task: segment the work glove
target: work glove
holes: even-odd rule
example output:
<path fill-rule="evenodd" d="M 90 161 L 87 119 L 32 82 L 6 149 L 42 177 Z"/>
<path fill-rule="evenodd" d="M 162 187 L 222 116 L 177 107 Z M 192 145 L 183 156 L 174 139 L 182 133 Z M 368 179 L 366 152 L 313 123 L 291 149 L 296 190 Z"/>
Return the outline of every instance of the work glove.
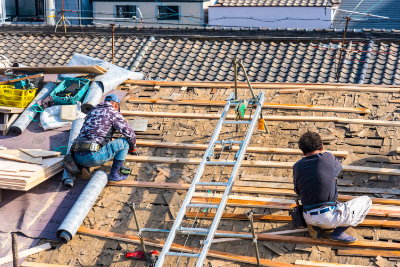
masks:
<path fill-rule="evenodd" d="M 138 153 L 135 147 L 133 150 L 129 150 L 128 153 L 129 155 L 138 156 Z"/>

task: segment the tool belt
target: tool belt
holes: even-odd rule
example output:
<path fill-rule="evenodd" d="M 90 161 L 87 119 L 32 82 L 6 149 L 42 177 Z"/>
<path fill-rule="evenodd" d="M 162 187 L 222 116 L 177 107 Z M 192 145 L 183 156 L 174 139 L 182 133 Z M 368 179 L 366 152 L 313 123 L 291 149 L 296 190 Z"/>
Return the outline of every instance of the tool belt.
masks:
<path fill-rule="evenodd" d="M 76 163 L 74 159 L 72 154 L 70 153 L 69 153 L 64 157 L 63 162 L 63 166 L 64 170 L 68 172 L 70 174 L 74 176 L 75 176 L 81 173 L 81 169 L 79 167 Z"/>
<path fill-rule="evenodd" d="M 94 141 L 82 140 L 75 140 L 72 145 L 70 150 L 72 151 L 70 152 L 97 152 L 101 147 L 98 143 Z"/>

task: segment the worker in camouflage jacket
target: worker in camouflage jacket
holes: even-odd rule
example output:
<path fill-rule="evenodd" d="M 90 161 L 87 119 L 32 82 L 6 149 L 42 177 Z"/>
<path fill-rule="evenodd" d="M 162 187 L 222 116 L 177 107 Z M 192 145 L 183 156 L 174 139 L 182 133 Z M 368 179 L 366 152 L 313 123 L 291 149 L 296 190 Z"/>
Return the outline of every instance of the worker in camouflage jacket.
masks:
<path fill-rule="evenodd" d="M 294 188 L 297 195 L 301 197 L 301 201 L 303 206 L 303 216 L 312 238 L 317 239 L 321 239 L 324 231 L 330 240 L 351 243 L 358 240 L 344 232 L 351 226 L 356 226 L 362 222 L 370 210 L 372 203 L 371 199 L 367 196 L 361 196 L 354 198 L 347 202 L 341 203 L 337 201 L 338 197 L 337 182 L 336 178 L 342 169 L 341 163 L 332 153 L 328 152 L 322 153 L 323 149 L 323 144 L 321 136 L 317 133 L 313 132 L 307 132 L 299 138 L 299 147 L 305 157 L 294 164 L 293 168 Z"/>
<path fill-rule="evenodd" d="M 133 130 L 120 113 L 120 100 L 118 96 L 114 94 L 110 94 L 105 99 L 105 101 L 99 104 L 87 114 L 85 121 L 79 134 L 74 143 L 85 142 L 92 142 L 91 151 L 74 151 L 73 154 L 76 163 L 83 167 L 82 172 L 88 174 L 90 167 L 100 166 L 109 161 L 113 158 L 113 164 L 109 176 L 109 181 L 119 181 L 127 179 L 129 174 L 121 173 L 121 169 L 128 153 L 132 155 L 137 155 L 136 148 L 136 137 Z M 116 130 L 124 136 L 124 138 L 119 138 L 111 142 L 112 137 Z"/>

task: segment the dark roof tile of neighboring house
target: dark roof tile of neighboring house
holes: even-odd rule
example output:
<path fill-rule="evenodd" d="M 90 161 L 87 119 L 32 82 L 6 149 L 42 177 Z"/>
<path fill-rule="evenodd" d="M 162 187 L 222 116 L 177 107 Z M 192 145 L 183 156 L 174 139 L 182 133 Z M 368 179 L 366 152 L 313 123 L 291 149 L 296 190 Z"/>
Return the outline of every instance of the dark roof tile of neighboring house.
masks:
<path fill-rule="evenodd" d="M 268 82 L 335 82 L 338 52 L 333 50 L 321 50 L 316 46 L 321 42 L 309 40 L 304 40 L 300 42 L 272 41 L 250 41 L 183 38 L 160 38 L 156 37 L 141 61 L 137 69 L 154 79 L 158 77 L 163 79 L 174 80 L 225 81 L 233 81 L 233 69 L 231 65 L 231 59 L 235 57 L 243 60 L 249 77 L 251 81 Z M 22 63 L 31 66 L 46 66 L 67 65 L 74 53 L 79 53 L 109 61 L 112 61 L 110 36 L 91 35 L 83 37 L 79 35 L 62 36 L 52 35 L 9 34 L 3 33 L 0 40 L 0 53 L 10 58 L 12 62 Z M 364 82 L 376 84 L 392 84 L 400 81 L 399 45 L 394 43 L 377 43 L 373 47 L 373 51 L 388 52 L 392 53 L 372 53 Z M 147 41 L 147 37 L 123 36 L 116 36 L 115 41 L 115 64 L 128 69 L 132 66 L 143 44 Z M 343 57 L 349 57 L 350 61 L 342 64 L 338 81 L 344 83 L 355 83 L 359 81 L 365 55 L 365 52 L 353 52 L 349 55 L 345 52 Z M 368 43 L 352 44 L 352 49 L 366 51 Z M 239 71 L 238 78 L 244 82 L 244 75 Z"/>
<path fill-rule="evenodd" d="M 278 6 L 305 7 L 316 7 L 331 6 L 335 4 L 339 4 L 340 0 L 333 0 L 332 2 L 325 0 L 219 0 L 217 4 L 220 6 L 236 6 L 234 7 L 243 6 L 275 6 L 280 7 Z"/>

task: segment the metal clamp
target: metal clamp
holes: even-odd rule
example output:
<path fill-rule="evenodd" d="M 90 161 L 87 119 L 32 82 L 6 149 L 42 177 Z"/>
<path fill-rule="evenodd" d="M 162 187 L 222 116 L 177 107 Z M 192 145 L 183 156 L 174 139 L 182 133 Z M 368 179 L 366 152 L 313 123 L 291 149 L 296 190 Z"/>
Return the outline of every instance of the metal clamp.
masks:
<path fill-rule="evenodd" d="M 221 143 L 222 149 L 225 150 L 232 150 L 234 141 L 232 140 L 222 140 Z"/>

